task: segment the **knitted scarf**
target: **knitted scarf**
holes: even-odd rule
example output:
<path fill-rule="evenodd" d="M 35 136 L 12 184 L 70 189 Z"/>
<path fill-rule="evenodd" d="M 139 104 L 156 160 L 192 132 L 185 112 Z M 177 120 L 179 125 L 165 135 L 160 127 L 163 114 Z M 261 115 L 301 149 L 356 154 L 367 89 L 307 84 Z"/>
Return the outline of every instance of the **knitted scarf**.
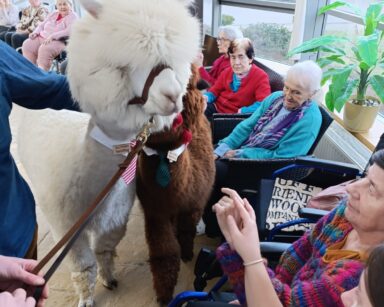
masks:
<path fill-rule="evenodd" d="M 275 99 L 263 115 L 261 116 L 247 140 L 243 144 L 242 146 L 247 147 L 259 147 L 268 149 L 274 147 L 278 142 L 285 134 L 292 125 L 302 118 L 304 114 L 304 110 L 310 106 L 311 102 L 306 100 L 300 107 L 293 110 L 271 129 L 267 129 L 267 131 L 263 131 L 268 123 L 279 113 L 283 106 L 284 96 L 281 96 Z"/>

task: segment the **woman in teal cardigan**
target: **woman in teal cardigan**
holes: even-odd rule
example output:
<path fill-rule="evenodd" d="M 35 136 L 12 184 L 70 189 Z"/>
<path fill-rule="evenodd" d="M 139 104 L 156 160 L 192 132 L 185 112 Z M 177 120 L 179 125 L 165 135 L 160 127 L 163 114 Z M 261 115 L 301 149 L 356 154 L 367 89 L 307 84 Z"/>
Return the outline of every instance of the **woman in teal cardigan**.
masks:
<path fill-rule="evenodd" d="M 240 123 L 229 136 L 219 142 L 219 146 L 215 149 L 216 165 L 216 179 L 213 193 L 204 213 L 203 218 L 206 225 L 206 233 L 210 236 L 215 236 L 221 234 L 215 217 L 210 207 L 221 198 L 221 187 L 231 185 L 227 180 L 230 176 L 227 169 L 227 165 L 218 158 L 274 159 L 279 158 L 290 158 L 307 154 L 314 142 L 319 132 L 322 120 L 319 108 L 313 97 L 319 92 L 322 75 L 321 68 L 312 61 L 305 61 L 294 65 L 288 70 L 283 91 L 273 93 L 263 100 L 252 116 Z"/>
<path fill-rule="evenodd" d="M 319 132 L 322 120 L 318 105 L 314 101 L 310 101 L 308 106 L 303 112 L 302 118 L 293 123 L 283 136 L 272 146 L 268 148 L 248 146 L 246 142 L 259 120 L 266 112 L 276 100 L 284 96 L 283 92 L 279 91 L 272 94 L 263 100 L 260 106 L 252 115 L 237 126 L 229 136 L 219 142 L 219 145 L 214 152 L 217 156 L 257 159 L 288 158 L 307 154 Z"/>

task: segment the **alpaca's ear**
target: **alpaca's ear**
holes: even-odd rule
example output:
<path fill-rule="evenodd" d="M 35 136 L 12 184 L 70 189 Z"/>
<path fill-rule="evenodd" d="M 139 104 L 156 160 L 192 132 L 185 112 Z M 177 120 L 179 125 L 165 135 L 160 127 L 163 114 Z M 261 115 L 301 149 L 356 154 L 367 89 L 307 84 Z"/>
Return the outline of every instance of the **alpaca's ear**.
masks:
<path fill-rule="evenodd" d="M 98 2 L 94 0 L 80 0 L 80 2 L 87 12 L 92 16 L 97 19 L 99 16 L 102 9 L 102 5 Z"/>

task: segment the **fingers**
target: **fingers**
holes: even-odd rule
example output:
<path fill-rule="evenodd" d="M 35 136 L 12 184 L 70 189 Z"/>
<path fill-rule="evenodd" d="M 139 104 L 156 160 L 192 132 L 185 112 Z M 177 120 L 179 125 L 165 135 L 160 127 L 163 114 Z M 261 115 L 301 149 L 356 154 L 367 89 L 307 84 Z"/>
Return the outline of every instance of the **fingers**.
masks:
<path fill-rule="evenodd" d="M 256 220 L 256 214 L 253 208 L 250 204 L 246 198 L 243 199 L 243 200 L 245 207 L 245 208 L 249 214 L 252 220 Z"/>
<path fill-rule="evenodd" d="M 231 237 L 235 237 L 240 235 L 240 231 L 236 222 L 232 215 L 228 215 L 227 218 L 228 230 L 231 236 Z"/>
<path fill-rule="evenodd" d="M 225 194 L 227 194 L 230 198 L 234 200 L 236 199 L 241 203 L 243 203 L 243 201 L 239 195 L 235 190 L 228 188 L 222 188 L 221 191 Z"/>
<path fill-rule="evenodd" d="M 44 283 L 45 282 L 43 277 L 42 277 L 26 271 L 21 267 L 20 266 L 20 270 L 15 277 L 16 278 L 21 281 L 29 285 L 36 286 L 43 285 Z"/>
<path fill-rule="evenodd" d="M 25 302 L 26 303 L 21 306 L 34 307 L 36 303 L 36 302 L 34 298 L 32 297 L 27 297 L 27 294 L 25 290 L 20 288 L 18 289 L 14 290 L 12 294 L 15 300 L 16 301 L 20 303 L 23 302 Z"/>

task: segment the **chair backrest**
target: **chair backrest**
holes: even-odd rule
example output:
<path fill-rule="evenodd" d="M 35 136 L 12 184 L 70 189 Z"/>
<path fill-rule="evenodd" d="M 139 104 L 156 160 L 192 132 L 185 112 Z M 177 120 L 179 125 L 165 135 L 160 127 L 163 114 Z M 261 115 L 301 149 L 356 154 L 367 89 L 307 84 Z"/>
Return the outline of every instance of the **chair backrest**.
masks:
<path fill-rule="evenodd" d="M 213 144 L 217 144 L 219 141 L 228 136 L 239 123 L 250 116 L 251 114 L 250 113 L 242 114 L 230 114 L 218 113 L 214 113 L 212 117 L 212 138 Z"/>
<path fill-rule="evenodd" d="M 203 66 L 212 66 L 213 62 L 221 55 L 218 50 L 216 38 L 207 34 L 205 34 L 204 39 L 203 48 L 202 52 L 204 56 Z"/>
<path fill-rule="evenodd" d="M 256 189 L 257 193 L 251 190 L 246 190 L 242 191 L 242 197 L 247 197 L 256 213 L 257 224 L 261 241 L 266 240 L 270 232 L 267 228 L 266 218 L 267 219 L 268 210 L 274 189 L 276 177 L 300 182 L 306 184 L 319 187 L 323 189 L 330 187 L 355 178 L 360 175 L 360 171 L 357 167 L 348 164 L 324 160 L 318 159 L 311 157 L 305 157 L 301 158 L 297 158 L 295 162 L 290 165 L 286 166 L 274 171 L 270 179 L 261 179 Z M 291 241 L 302 235 L 302 231 L 279 234 L 279 240 L 284 240 Z"/>
<path fill-rule="evenodd" d="M 270 85 L 271 89 L 271 92 L 274 92 L 283 90 L 284 84 L 284 78 L 278 73 L 267 66 L 258 61 L 254 59 L 253 62 L 256 66 L 260 68 L 266 72 L 269 78 Z"/>
<path fill-rule="evenodd" d="M 324 107 L 319 106 L 320 112 L 321 112 L 322 120 L 321 126 L 318 134 L 315 140 L 308 153 L 308 155 L 311 155 L 314 151 L 320 140 L 330 125 L 333 121 L 333 119 L 326 109 L 322 108 Z"/>
<path fill-rule="evenodd" d="M 217 113 L 213 115 L 212 122 L 212 134 L 213 144 L 217 144 L 221 140 L 229 135 L 238 124 L 243 120 L 249 117 L 252 114 L 225 114 Z M 307 154 L 309 155 L 313 154 L 314 151 L 320 140 L 330 125 L 333 121 L 333 119 L 329 113 L 323 107 L 319 106 L 322 118 L 321 126 L 318 134 L 312 146 Z"/>

